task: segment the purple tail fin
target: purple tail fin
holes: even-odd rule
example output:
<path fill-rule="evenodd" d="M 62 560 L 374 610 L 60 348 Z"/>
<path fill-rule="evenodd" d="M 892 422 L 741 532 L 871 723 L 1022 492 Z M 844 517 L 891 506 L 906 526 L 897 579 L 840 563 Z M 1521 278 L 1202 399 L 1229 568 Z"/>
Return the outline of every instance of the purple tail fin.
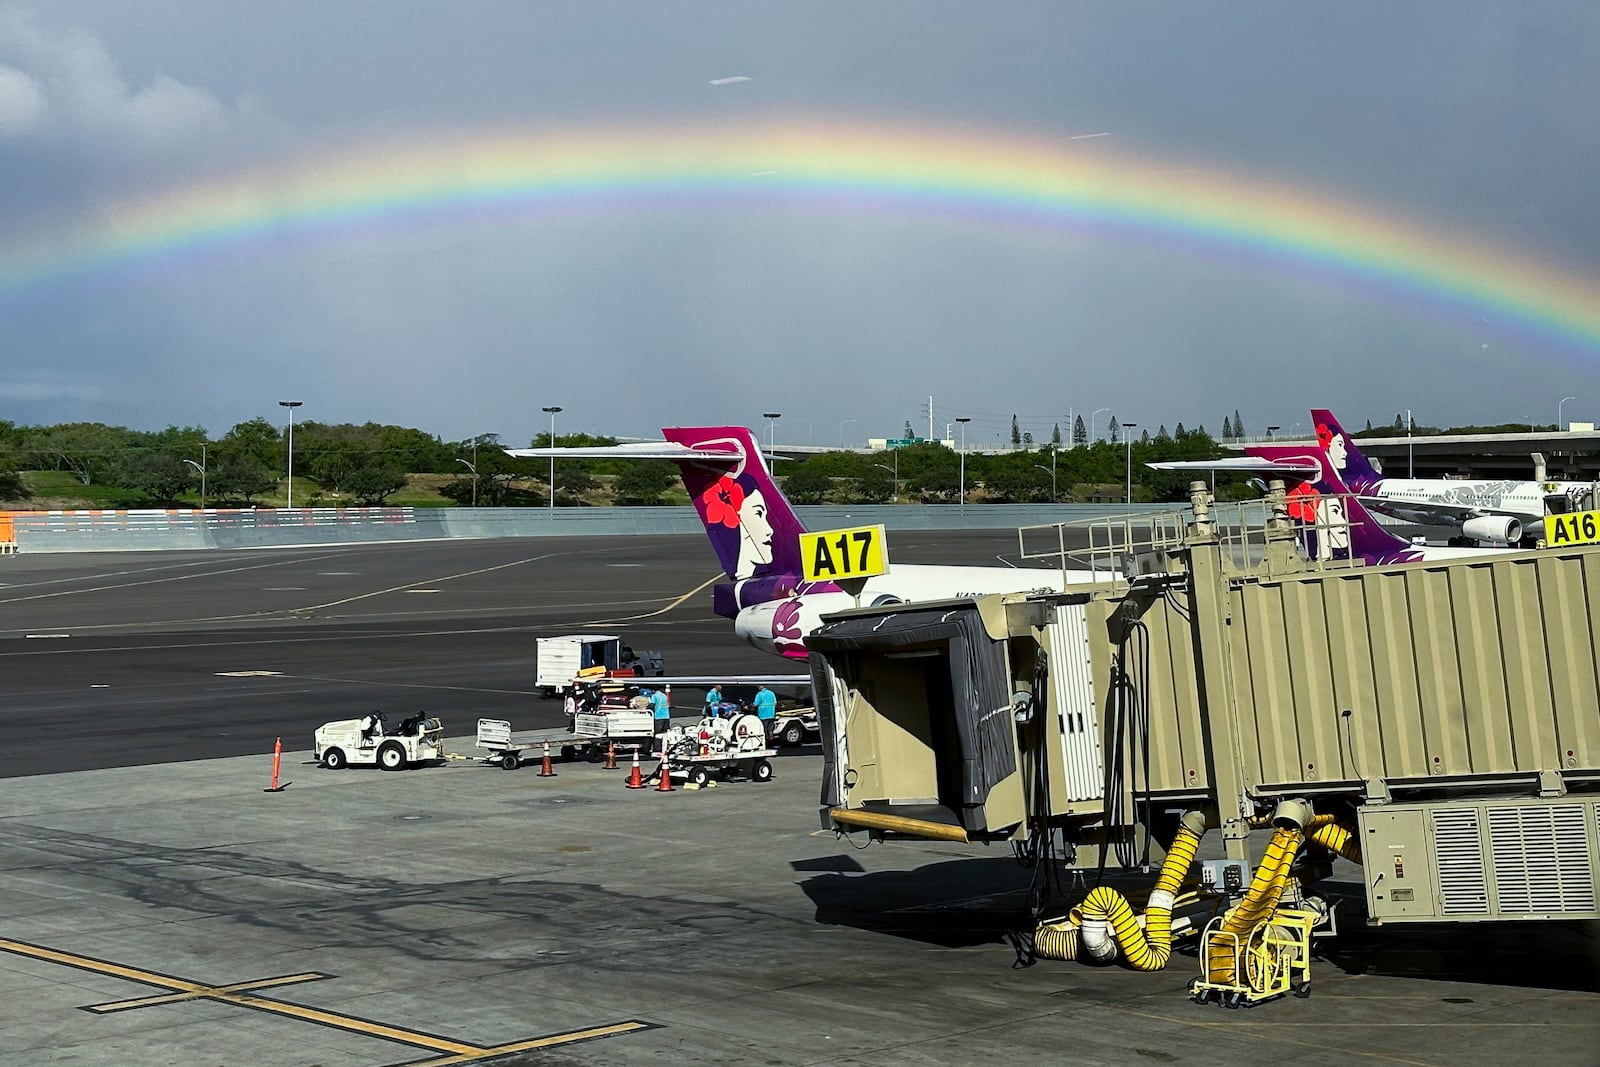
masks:
<path fill-rule="evenodd" d="M 1312 460 L 1320 466 L 1321 472 L 1315 479 L 1299 482 L 1287 493 L 1290 516 L 1303 524 L 1308 556 L 1325 559 L 1360 559 L 1371 565 L 1411 561 L 1423 558 L 1422 552 L 1378 523 L 1342 479 L 1325 448 L 1293 446 L 1257 446 L 1250 449 L 1252 455 L 1271 460 Z"/>
<path fill-rule="evenodd" d="M 1323 409 L 1312 409 L 1311 416 L 1319 443 L 1327 453 L 1342 482 L 1357 494 L 1375 494 L 1382 477 L 1361 452 L 1330 411 Z"/>
<path fill-rule="evenodd" d="M 706 460 L 677 459 L 681 476 L 727 576 L 734 580 L 781 578 L 780 584 L 792 586 L 800 572 L 799 535 L 805 530 L 769 473 L 751 430 L 740 427 L 676 427 L 663 429 L 665 439 L 706 453 Z M 763 599 L 746 596 L 741 600 Z"/>

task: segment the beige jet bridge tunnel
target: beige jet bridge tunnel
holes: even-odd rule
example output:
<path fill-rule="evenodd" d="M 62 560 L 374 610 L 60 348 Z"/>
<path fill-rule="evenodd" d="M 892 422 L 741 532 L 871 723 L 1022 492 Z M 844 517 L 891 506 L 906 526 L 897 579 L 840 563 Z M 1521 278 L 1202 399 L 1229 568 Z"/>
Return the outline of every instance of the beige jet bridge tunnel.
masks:
<path fill-rule="evenodd" d="M 1090 553 L 1116 568 L 1117 580 L 1064 593 L 891 606 L 841 613 L 808 638 L 825 748 L 823 825 L 876 837 L 1019 842 L 1049 834 L 1088 857 L 1105 841 L 1124 847 L 1146 829 L 1171 853 L 1187 827 L 1220 829 L 1229 857 L 1245 860 L 1250 829 L 1277 824 L 1316 844 L 1281 865 L 1326 870 L 1334 852 L 1363 860 L 1370 922 L 1588 918 L 1600 916 L 1600 657 L 1590 605 L 1600 603 L 1600 549 L 1504 551 L 1467 559 L 1376 567 L 1306 560 L 1278 486 L 1265 507 L 1222 524 L 1198 484 L 1189 509 L 1165 518 L 1099 526 Z M 1023 530 L 1025 556 L 1029 538 L 1066 544 L 1065 527 Z M 1185 859 L 1164 893 L 1190 878 Z"/>

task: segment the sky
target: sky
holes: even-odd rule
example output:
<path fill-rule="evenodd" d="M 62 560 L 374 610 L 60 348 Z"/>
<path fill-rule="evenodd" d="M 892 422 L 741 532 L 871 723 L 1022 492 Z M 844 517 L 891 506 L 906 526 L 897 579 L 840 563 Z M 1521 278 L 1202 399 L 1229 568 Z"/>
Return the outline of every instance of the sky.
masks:
<path fill-rule="evenodd" d="M 215 433 L 299 399 L 298 419 L 413 425 L 452 441 L 487 432 L 523 445 L 557 416 L 557 431 L 652 437 L 661 425 L 751 424 L 789 444 L 845 444 L 966 423 L 969 444 L 1009 439 L 1012 418 L 1041 440 L 1074 417 L 1219 430 L 1236 410 L 1250 433 L 1306 431 L 1308 407 L 1332 406 L 1347 425 L 1384 424 L 1406 409 L 1426 425 L 1600 419 L 1600 125 L 1592 120 L 1600 89 L 1600 6 L 1586 0 L 1308 4 L 1209 2 L 845 3 L 282 0 L 252 6 L 199 0 L 56 0 L 31 6 L 0 0 L 0 418 L 27 425 L 92 420 L 145 429 L 202 424 Z"/>

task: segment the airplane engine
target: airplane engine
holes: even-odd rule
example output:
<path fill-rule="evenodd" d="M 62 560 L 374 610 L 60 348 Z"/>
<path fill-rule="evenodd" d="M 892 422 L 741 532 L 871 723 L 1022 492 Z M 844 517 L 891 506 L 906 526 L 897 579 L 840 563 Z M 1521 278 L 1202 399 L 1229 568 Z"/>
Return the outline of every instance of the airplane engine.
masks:
<path fill-rule="evenodd" d="M 855 599 L 845 592 L 794 595 L 787 599 L 752 605 L 741 610 L 734 619 L 735 636 L 763 651 L 803 660 L 807 654 L 803 643 L 804 637 L 819 626 L 822 615 L 856 606 Z"/>
<path fill-rule="evenodd" d="M 1488 542 L 1500 545 L 1516 545 L 1522 538 L 1522 527 L 1517 519 L 1506 516 L 1481 516 L 1463 521 L 1462 528 L 1463 536 L 1481 542 Z"/>

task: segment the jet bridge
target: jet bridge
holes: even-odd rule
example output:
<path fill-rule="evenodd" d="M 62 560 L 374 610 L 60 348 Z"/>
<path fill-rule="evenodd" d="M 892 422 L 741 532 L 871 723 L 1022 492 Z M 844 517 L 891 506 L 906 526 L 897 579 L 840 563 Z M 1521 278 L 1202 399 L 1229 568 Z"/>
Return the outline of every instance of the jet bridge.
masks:
<path fill-rule="evenodd" d="M 1229 858 L 1245 861 L 1250 830 L 1275 825 L 1307 846 L 1259 878 L 1269 918 L 1294 880 L 1325 874 L 1334 853 L 1363 861 L 1370 922 L 1600 918 L 1600 655 L 1591 606 L 1600 602 L 1600 548 L 1494 552 L 1477 557 L 1376 567 L 1307 558 L 1280 490 L 1223 523 L 1198 482 L 1188 510 L 1169 516 L 1098 525 L 1089 552 L 1116 568 L 1117 581 L 1061 592 L 841 612 L 808 638 L 825 748 L 823 826 L 877 837 L 1060 843 L 1064 855 L 1109 842 L 1125 850 L 1147 833 L 1171 853 L 1194 852 L 1184 835 L 1220 828 Z M 1084 534 L 1064 526 L 1023 530 L 1024 555 L 1068 553 Z M 1168 890 L 1158 886 L 1150 907 L 1164 904 L 1190 872 L 1182 855 Z"/>

